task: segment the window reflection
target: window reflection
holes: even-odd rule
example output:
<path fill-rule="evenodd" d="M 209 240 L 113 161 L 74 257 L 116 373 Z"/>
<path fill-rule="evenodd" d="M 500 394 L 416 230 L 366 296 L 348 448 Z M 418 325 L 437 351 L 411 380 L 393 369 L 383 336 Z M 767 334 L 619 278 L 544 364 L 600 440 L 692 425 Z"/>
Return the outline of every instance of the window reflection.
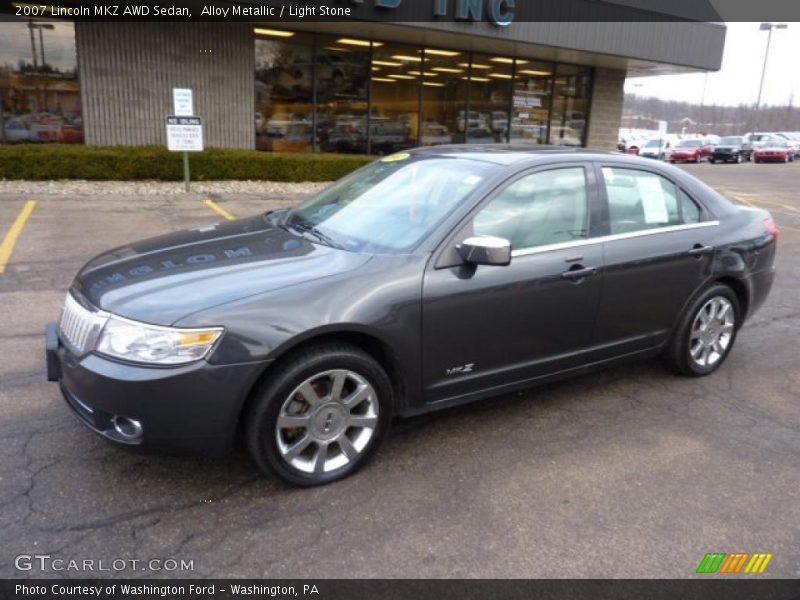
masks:
<path fill-rule="evenodd" d="M 571 65 L 558 65 L 554 85 L 554 94 L 551 118 L 550 144 L 573 146 L 583 146 L 585 141 L 586 116 L 588 112 L 591 83 L 591 68 Z"/>
<path fill-rule="evenodd" d="M 0 22 L 0 122 L 0 143 L 52 142 L 83 143 L 83 131 L 74 29 L 73 23 L 52 20 Z"/>
<path fill-rule="evenodd" d="M 513 75 L 513 58 L 475 54 L 472 60 L 469 89 L 470 108 L 467 115 L 462 109 L 459 114 L 459 129 L 466 131 L 467 143 L 502 143 L 508 140 L 509 112 Z"/>
<path fill-rule="evenodd" d="M 265 150 L 387 154 L 422 145 L 427 146 L 454 143 L 500 143 L 584 145 L 593 69 L 508 56 L 426 47 L 409 46 L 366 39 L 256 28 L 256 97 L 255 120 L 257 148 Z"/>
<path fill-rule="evenodd" d="M 510 137 L 511 143 L 536 144 L 547 144 L 548 126 L 548 117 L 550 105 L 550 96 L 555 66 L 549 63 L 531 61 L 523 64 L 518 64 L 515 74 Z"/>
<path fill-rule="evenodd" d="M 255 61 L 256 71 L 255 92 L 256 96 L 255 111 L 256 145 L 258 149 L 274 151 L 305 152 L 312 150 L 313 60 L 313 39 L 311 35 L 295 34 L 287 37 L 262 33 L 257 31 L 255 46 Z"/>
<path fill-rule="evenodd" d="M 462 120 L 466 107 L 469 64 L 469 53 L 438 49 L 425 49 L 425 68 L 412 72 L 422 77 L 423 110 L 422 137 L 422 145 L 438 145 L 464 141 L 463 132 L 459 133 L 459 116 Z"/>
<path fill-rule="evenodd" d="M 337 38 L 320 36 L 317 42 L 316 65 L 317 91 L 317 113 L 316 120 L 318 147 L 324 151 L 367 154 L 367 118 L 369 94 L 370 41 L 352 38 Z"/>
<path fill-rule="evenodd" d="M 419 109 L 421 76 L 417 74 L 422 70 L 423 57 L 421 49 L 409 46 L 393 45 L 387 44 L 373 49 L 372 72 L 372 107 L 370 131 L 370 147 L 373 154 L 383 155 L 418 145 Z"/>

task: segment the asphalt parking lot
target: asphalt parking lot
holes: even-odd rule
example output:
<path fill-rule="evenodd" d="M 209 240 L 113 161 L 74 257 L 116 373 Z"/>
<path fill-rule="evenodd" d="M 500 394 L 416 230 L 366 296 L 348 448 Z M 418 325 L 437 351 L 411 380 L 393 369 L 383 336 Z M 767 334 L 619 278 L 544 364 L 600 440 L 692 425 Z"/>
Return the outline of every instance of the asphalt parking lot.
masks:
<path fill-rule="evenodd" d="M 252 194 L 137 196 L 0 194 L 0 241 L 29 201 L 35 201 L 0 280 L 0 577 L 72 576 L 361 577 L 690 577 L 706 552 L 766 552 L 775 554 L 763 576 L 800 577 L 800 211 L 800 162 L 786 165 L 688 165 L 684 167 L 738 202 L 770 209 L 781 229 L 777 281 L 767 305 L 744 327 L 726 364 L 712 376 L 694 381 L 669 374 L 656 361 L 619 368 L 483 403 L 400 422 L 376 459 L 354 477 L 320 489 L 296 490 L 260 476 L 243 452 L 219 460 L 142 456 L 116 449 L 83 428 L 69 412 L 54 384 L 44 381 L 44 324 L 56 318 L 65 292 L 78 268 L 95 253 L 127 241 L 234 216 L 249 215 L 299 198 Z M 16 571 L 14 557 L 34 554 L 73 560 L 174 558 L 193 561 L 193 571 L 171 573 L 130 568 L 120 572 Z"/>

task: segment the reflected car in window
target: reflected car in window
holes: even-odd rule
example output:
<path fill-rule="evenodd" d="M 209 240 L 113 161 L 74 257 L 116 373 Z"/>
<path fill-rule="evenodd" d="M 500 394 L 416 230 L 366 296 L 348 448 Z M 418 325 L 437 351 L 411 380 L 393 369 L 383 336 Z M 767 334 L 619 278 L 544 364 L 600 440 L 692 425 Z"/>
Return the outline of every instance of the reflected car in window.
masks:
<path fill-rule="evenodd" d="M 298 206 L 127 244 L 92 258 L 76 276 L 66 296 L 60 321 L 47 327 L 47 378 L 58 383 L 68 406 L 88 428 L 120 446 L 144 450 L 220 454 L 243 440 L 258 467 L 296 485 L 311 486 L 338 480 L 367 464 L 394 420 L 503 394 L 636 359 L 661 356 L 673 370 L 688 376 L 705 376 L 722 367 L 744 322 L 759 309 L 772 287 L 778 230 L 768 211 L 735 205 L 685 171 L 664 163 L 624 155 L 568 149 L 462 145 L 429 147 L 386 156 L 341 179 Z"/>

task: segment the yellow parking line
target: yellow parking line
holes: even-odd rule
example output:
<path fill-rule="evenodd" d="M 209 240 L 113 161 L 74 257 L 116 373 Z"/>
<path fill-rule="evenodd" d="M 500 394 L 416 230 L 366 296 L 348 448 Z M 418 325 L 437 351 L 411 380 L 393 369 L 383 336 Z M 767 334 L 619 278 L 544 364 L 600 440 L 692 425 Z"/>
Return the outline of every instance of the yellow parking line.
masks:
<path fill-rule="evenodd" d="M 732 194 L 737 200 L 746 204 L 750 206 L 751 207 L 758 208 L 755 204 L 747 200 L 739 195 L 734 195 Z"/>
<path fill-rule="evenodd" d="M 203 201 L 207 206 L 220 215 L 226 219 L 235 221 L 236 217 L 209 198 Z"/>
<path fill-rule="evenodd" d="M 14 222 L 0 245 L 0 275 L 4 272 L 18 239 L 21 234 L 28 219 L 36 206 L 37 202 L 33 200 L 28 200 Z"/>

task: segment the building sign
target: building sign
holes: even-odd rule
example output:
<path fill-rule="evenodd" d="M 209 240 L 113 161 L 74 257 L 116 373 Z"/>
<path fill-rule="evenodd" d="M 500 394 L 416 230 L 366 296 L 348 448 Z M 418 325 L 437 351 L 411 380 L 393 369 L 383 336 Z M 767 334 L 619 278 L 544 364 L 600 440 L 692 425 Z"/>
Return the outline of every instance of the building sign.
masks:
<path fill-rule="evenodd" d="M 203 151 L 203 139 L 202 120 L 198 117 L 189 117 L 174 115 L 166 117 L 167 137 L 167 145 L 169 151 L 187 152 L 196 152 Z"/>
<path fill-rule="evenodd" d="M 452 14 L 456 20 L 473 22 L 487 20 L 498 26 L 508 26 L 513 22 L 515 9 L 517 0 L 429 0 L 432 4 L 432 14 L 436 17 L 446 17 Z M 373 0 L 374 6 L 380 9 L 395 9 L 401 6 L 403 0 Z M 351 0 L 355 3 L 362 4 L 364 0 Z"/>
<path fill-rule="evenodd" d="M 191 89 L 185 88 L 173 88 L 173 93 L 174 115 L 179 116 L 194 116 L 193 103 L 193 93 Z"/>

